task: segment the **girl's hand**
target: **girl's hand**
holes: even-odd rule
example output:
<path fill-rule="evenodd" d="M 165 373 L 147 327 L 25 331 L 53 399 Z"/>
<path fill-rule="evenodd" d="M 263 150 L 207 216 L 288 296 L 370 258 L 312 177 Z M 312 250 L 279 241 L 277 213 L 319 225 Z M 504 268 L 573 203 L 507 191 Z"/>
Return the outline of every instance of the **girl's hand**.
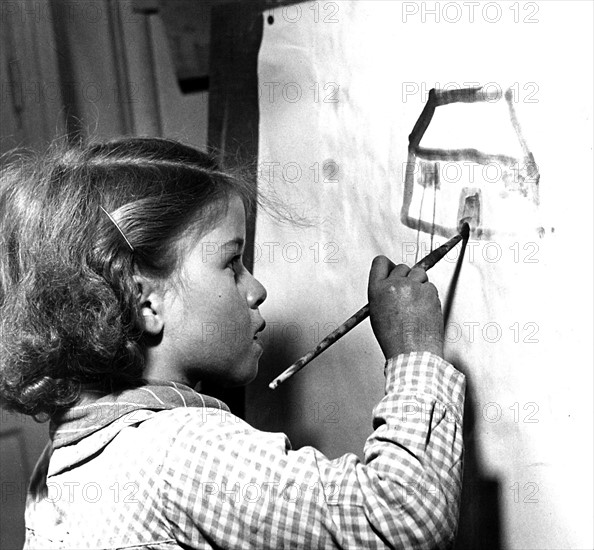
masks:
<path fill-rule="evenodd" d="M 419 268 L 411 269 L 404 264 L 396 265 L 384 256 L 377 256 L 372 263 L 369 279 L 368 293 L 370 309 L 370 319 L 375 336 L 384 354 L 386 359 L 405 353 L 429 351 L 443 358 L 443 349 L 444 331 L 441 305 L 436 287 L 429 282 L 425 270 Z"/>

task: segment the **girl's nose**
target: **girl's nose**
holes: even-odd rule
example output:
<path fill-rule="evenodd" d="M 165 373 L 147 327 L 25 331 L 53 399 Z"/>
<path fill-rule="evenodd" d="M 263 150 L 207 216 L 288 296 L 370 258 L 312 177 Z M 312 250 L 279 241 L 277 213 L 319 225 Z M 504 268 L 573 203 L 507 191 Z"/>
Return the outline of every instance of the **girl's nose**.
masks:
<path fill-rule="evenodd" d="M 265 288 L 253 275 L 249 274 L 250 280 L 248 284 L 248 288 L 247 297 L 248 304 L 251 309 L 257 309 L 265 300 L 267 296 L 267 292 Z"/>

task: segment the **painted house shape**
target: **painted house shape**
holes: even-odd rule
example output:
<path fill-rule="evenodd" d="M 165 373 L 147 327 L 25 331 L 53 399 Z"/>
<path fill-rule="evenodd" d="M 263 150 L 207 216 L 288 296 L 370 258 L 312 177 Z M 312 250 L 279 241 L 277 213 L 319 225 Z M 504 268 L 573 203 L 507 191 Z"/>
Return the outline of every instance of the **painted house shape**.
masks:
<path fill-rule="evenodd" d="M 481 87 L 445 91 L 432 89 L 429 93 L 428 100 L 410 135 L 401 218 L 405 225 L 417 231 L 448 238 L 457 233 L 459 225 L 464 219 L 470 223 L 473 238 L 489 240 L 496 236 L 544 233 L 538 222 L 539 188 L 539 173 L 538 168 L 522 134 L 514 107 L 514 93 L 511 89 L 489 93 Z"/>

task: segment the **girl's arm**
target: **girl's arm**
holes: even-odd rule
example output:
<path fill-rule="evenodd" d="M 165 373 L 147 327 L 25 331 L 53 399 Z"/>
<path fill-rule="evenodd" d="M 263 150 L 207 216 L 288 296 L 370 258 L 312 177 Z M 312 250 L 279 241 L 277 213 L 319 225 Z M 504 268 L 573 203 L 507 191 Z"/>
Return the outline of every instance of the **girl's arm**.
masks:
<path fill-rule="evenodd" d="M 231 415 L 224 419 L 218 415 L 206 424 L 187 418 L 168 452 L 163 471 L 165 508 L 175 539 L 190 548 L 358 548 L 447 548 L 453 541 L 457 525 L 462 471 L 462 422 L 465 379 L 455 368 L 432 353 L 410 353 L 388 360 L 386 364 L 386 395 L 374 409 L 374 432 L 366 442 L 364 463 L 353 453 L 332 461 L 312 447 L 292 451 L 285 435 L 258 431 Z M 192 409 L 184 409 L 183 413 L 192 417 Z"/>

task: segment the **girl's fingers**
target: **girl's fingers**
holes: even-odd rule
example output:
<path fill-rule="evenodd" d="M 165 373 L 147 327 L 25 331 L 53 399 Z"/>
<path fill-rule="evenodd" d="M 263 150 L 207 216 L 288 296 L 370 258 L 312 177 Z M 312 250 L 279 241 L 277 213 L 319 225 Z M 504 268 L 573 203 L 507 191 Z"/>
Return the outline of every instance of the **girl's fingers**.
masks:
<path fill-rule="evenodd" d="M 369 279 L 369 284 L 370 286 L 383 280 L 386 279 L 395 265 L 387 257 L 383 256 L 378 256 L 374 258 L 372 264 Z"/>
<path fill-rule="evenodd" d="M 420 283 L 425 283 L 428 281 L 428 277 L 426 272 L 424 269 L 420 268 L 412 268 L 408 274 L 408 278 L 412 279 Z"/>
<path fill-rule="evenodd" d="M 405 264 L 399 264 L 392 269 L 390 273 L 390 276 L 405 277 L 409 274 L 410 270 L 410 268 Z"/>

